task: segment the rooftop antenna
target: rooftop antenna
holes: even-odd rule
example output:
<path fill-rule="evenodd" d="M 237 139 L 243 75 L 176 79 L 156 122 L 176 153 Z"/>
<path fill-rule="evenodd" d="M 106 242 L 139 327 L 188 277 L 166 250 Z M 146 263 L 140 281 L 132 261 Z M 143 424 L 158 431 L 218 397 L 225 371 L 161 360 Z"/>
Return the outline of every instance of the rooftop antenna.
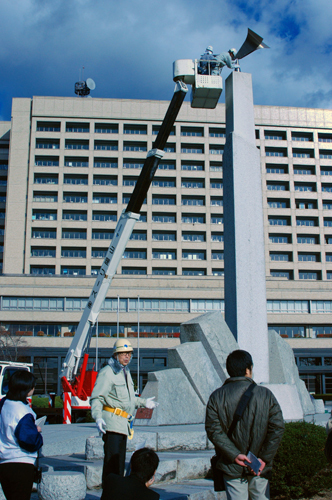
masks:
<path fill-rule="evenodd" d="M 93 79 L 89 78 L 86 79 L 86 81 L 83 80 L 84 76 L 84 67 L 81 67 L 83 68 L 79 70 L 79 81 L 75 83 L 75 94 L 76 94 L 81 97 L 88 97 L 90 93 L 90 91 L 95 89 L 96 85 Z"/>

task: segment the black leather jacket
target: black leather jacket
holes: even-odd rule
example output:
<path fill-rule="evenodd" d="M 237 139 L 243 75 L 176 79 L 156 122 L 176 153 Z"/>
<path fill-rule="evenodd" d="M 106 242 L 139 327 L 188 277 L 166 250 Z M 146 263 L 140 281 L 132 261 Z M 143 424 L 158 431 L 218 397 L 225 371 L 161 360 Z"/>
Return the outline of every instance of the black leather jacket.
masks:
<path fill-rule="evenodd" d="M 280 406 L 271 391 L 265 387 L 258 385 L 254 388 L 253 394 L 245 410 L 241 419 L 236 426 L 231 439 L 226 436 L 232 422 L 235 411 L 242 395 L 253 380 L 247 377 L 231 377 L 225 381 L 224 385 L 212 393 L 207 404 L 205 428 L 209 439 L 215 446 L 219 459 L 217 466 L 227 475 L 233 478 L 240 478 L 249 471 L 233 462 L 240 453 L 246 454 L 250 451 L 266 463 L 262 476 L 268 477 L 271 472 L 273 459 L 276 453 L 284 432 L 284 423 Z"/>

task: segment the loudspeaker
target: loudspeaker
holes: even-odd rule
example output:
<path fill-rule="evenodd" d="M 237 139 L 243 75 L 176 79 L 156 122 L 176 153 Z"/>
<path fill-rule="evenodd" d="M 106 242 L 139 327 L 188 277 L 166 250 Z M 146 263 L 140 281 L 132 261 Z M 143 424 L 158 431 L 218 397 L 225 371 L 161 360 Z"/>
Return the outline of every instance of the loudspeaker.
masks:
<path fill-rule="evenodd" d="M 248 32 L 247 37 L 245 41 L 239 50 L 236 55 L 236 59 L 241 59 L 258 49 L 263 48 L 270 48 L 264 43 L 263 42 L 263 38 L 261 37 L 250 29 L 248 27 Z"/>

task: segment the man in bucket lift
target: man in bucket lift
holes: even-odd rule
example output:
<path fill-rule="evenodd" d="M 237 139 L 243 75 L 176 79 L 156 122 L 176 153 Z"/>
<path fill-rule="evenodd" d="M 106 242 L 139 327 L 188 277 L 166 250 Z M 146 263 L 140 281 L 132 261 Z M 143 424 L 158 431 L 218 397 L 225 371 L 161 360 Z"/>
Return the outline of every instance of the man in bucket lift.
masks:
<path fill-rule="evenodd" d="M 216 60 L 214 55 L 213 54 L 213 48 L 212 46 L 208 46 L 205 51 L 205 53 L 201 56 L 198 69 L 199 70 L 199 74 L 206 75 L 211 75 L 216 65 Z"/>
<path fill-rule="evenodd" d="M 233 69 L 237 68 L 239 67 L 237 63 L 235 61 L 237 52 L 235 48 L 231 48 L 228 52 L 224 52 L 214 56 L 216 63 L 213 69 L 211 74 L 214 75 L 219 75 L 224 66 L 227 65 L 228 68 Z"/>
<path fill-rule="evenodd" d="M 137 407 L 155 408 L 159 403 L 153 402 L 154 398 L 143 399 L 135 396 L 134 386 L 128 366 L 132 357 L 133 349 L 127 338 L 123 338 L 116 341 L 114 345 L 112 357 L 108 360 L 108 365 L 101 369 L 98 375 L 91 397 L 91 412 L 100 433 L 103 434 L 104 448 L 104 462 L 102 478 L 103 483 L 109 473 L 113 473 L 123 476 L 124 472 L 127 437 L 131 438 L 133 435 L 133 431 L 132 427 L 134 418 L 133 413 Z"/>

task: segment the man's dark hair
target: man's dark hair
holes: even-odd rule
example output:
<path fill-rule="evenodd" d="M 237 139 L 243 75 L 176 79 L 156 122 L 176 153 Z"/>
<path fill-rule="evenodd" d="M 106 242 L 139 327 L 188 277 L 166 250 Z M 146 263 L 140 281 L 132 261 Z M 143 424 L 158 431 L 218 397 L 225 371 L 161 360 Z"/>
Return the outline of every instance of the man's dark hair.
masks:
<path fill-rule="evenodd" d="M 7 396 L 7 400 L 20 401 L 26 404 L 26 399 L 28 394 L 35 386 L 36 380 L 33 374 L 27 370 L 16 370 L 11 376 L 8 383 L 9 390 Z"/>
<path fill-rule="evenodd" d="M 136 451 L 135 451 L 131 458 L 131 473 L 136 475 L 144 484 L 151 479 L 155 472 L 158 466 L 159 462 L 159 458 L 157 454 L 153 450 L 149 448 L 142 448 Z"/>
<path fill-rule="evenodd" d="M 253 363 L 251 355 L 247 351 L 241 350 L 236 350 L 228 355 L 226 362 L 226 367 L 228 374 L 232 377 L 236 377 L 245 376 L 247 367 L 250 371 L 253 367 Z"/>

